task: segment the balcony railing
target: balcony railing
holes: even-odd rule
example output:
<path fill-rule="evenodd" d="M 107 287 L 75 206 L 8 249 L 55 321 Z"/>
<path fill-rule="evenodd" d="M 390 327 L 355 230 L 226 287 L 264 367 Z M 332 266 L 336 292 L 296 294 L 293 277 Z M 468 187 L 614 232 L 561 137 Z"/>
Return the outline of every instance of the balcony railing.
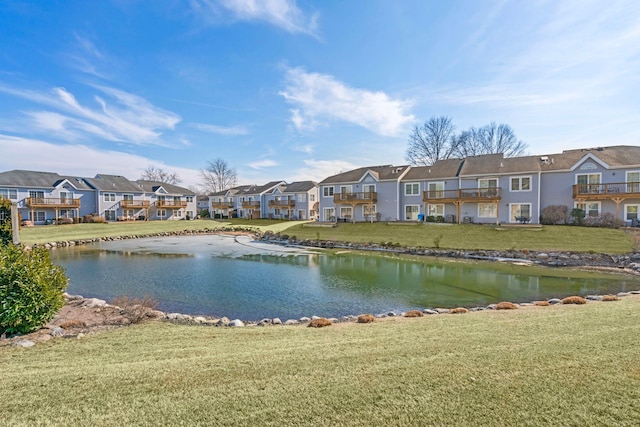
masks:
<path fill-rule="evenodd" d="M 450 190 L 435 190 L 423 192 L 423 202 L 442 201 L 472 201 L 493 200 L 497 200 L 501 199 L 501 187 L 495 188 L 473 188 Z"/>
<path fill-rule="evenodd" d="M 256 209 L 260 208 L 260 201 L 242 201 L 242 208 L 247 209 Z"/>
<path fill-rule="evenodd" d="M 26 199 L 26 205 L 30 207 L 41 207 L 48 208 L 63 207 L 80 208 L 80 199 L 74 198 L 50 198 L 30 197 Z"/>
<path fill-rule="evenodd" d="M 377 203 L 377 192 L 363 192 L 351 193 L 344 192 L 340 193 L 334 193 L 334 203 L 348 203 L 352 204 L 369 203 Z"/>
<path fill-rule="evenodd" d="M 187 206 L 187 202 L 185 201 L 173 200 L 158 200 L 155 205 L 159 208 L 186 208 Z"/>
<path fill-rule="evenodd" d="M 122 200 L 121 203 L 121 207 L 127 209 L 145 209 L 150 207 L 150 201 L 146 200 Z"/>
<path fill-rule="evenodd" d="M 232 202 L 212 202 L 212 205 L 211 205 L 213 209 L 233 209 L 234 207 L 234 203 Z"/>
<path fill-rule="evenodd" d="M 626 182 L 622 183 L 594 184 L 581 184 L 573 185 L 573 198 L 583 198 L 602 199 L 613 198 L 621 196 L 636 196 L 640 197 L 640 182 Z"/>
<path fill-rule="evenodd" d="M 272 208 L 290 207 L 294 207 L 295 205 L 295 200 L 270 200 L 268 203 L 269 207 Z"/>

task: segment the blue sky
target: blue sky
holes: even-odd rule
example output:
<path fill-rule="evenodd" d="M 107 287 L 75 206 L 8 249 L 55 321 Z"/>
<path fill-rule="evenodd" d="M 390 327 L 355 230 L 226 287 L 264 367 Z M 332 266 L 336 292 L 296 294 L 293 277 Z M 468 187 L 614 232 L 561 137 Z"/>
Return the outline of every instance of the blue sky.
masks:
<path fill-rule="evenodd" d="M 458 130 L 495 122 L 509 124 L 528 146 L 528 154 L 555 153 L 569 148 L 640 144 L 640 1 L 553 0 L 499 1 L 355 0 L 351 1 L 235 0 L 149 1 L 138 0 L 71 0 L 25 1 L 0 1 L 0 170 L 25 169 L 89 176 L 99 173 L 120 174 L 135 180 L 149 164 L 180 174 L 184 186 L 199 184 L 199 171 L 209 159 L 222 158 L 237 169 L 240 184 L 318 179 L 364 165 L 403 164 L 410 129 L 433 116 L 450 115 Z"/>

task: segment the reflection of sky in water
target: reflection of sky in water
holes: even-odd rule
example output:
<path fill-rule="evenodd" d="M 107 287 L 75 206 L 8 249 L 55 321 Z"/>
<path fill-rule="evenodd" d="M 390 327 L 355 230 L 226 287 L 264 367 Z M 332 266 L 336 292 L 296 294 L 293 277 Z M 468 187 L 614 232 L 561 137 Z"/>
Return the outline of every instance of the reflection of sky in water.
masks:
<path fill-rule="evenodd" d="M 159 301 L 161 310 L 256 320 L 265 317 L 298 318 L 302 316 L 337 316 L 370 312 L 375 314 L 393 310 L 399 311 L 413 308 L 465 306 L 470 307 L 505 301 L 519 302 L 578 294 L 607 293 L 640 288 L 639 280 L 635 277 L 507 265 L 500 263 L 452 263 L 429 259 L 418 262 L 399 258 L 344 254 L 336 255 L 318 253 L 254 242 L 247 236 L 208 236 L 174 237 L 124 240 L 52 250 L 53 261 L 65 267 L 70 278 L 69 293 L 108 299 L 125 294 L 136 296 L 151 295 Z"/>

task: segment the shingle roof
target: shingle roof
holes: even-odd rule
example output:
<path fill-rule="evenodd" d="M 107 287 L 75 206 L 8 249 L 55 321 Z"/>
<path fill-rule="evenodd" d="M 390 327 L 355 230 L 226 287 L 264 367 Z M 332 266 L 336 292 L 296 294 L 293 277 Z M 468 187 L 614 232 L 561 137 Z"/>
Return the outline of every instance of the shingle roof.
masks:
<path fill-rule="evenodd" d="M 313 181 L 299 181 L 297 182 L 293 182 L 286 185 L 282 191 L 286 193 L 293 193 L 306 192 L 314 188 L 318 184 Z"/>
<path fill-rule="evenodd" d="M 412 167 L 402 180 L 404 181 L 409 181 L 448 178 L 453 178 L 457 176 L 463 161 L 462 159 L 446 159 L 437 161 L 432 166 L 426 166 Z"/>
<path fill-rule="evenodd" d="M 640 146 L 611 146 L 604 147 L 570 150 L 566 150 L 559 154 L 549 154 L 545 156 L 537 156 L 538 160 L 541 164 L 541 171 L 548 171 L 569 170 L 579 161 L 584 157 L 590 154 L 596 157 L 611 167 L 623 167 L 640 166 Z M 541 157 L 548 157 L 547 161 L 543 163 Z"/>
<path fill-rule="evenodd" d="M 539 156 L 528 156 L 504 158 L 502 153 L 497 154 L 492 154 L 466 157 L 459 173 L 460 177 L 469 176 L 473 176 L 497 174 L 530 173 L 540 171 L 540 165 Z"/>
<path fill-rule="evenodd" d="M 86 181 L 94 188 L 100 191 L 109 191 L 122 192 L 141 193 L 144 191 L 138 184 L 127 179 L 126 177 L 115 175 L 98 174 L 93 178 L 86 178 Z"/>
<path fill-rule="evenodd" d="M 13 170 L 0 173 L 0 185 L 14 187 L 47 188 L 53 188 L 65 179 L 69 181 L 72 186 L 79 190 L 91 190 L 90 186 L 85 182 L 84 178 L 71 176 L 63 176 L 56 173 L 48 172 L 20 170 Z"/>
<path fill-rule="evenodd" d="M 382 166 L 372 166 L 359 168 L 335 175 L 329 177 L 320 182 L 320 184 L 341 183 L 348 183 L 359 182 L 362 177 L 368 172 L 372 174 L 378 181 L 391 180 L 397 180 L 400 176 L 409 166 L 407 165 L 398 166 L 388 165 Z"/>
<path fill-rule="evenodd" d="M 178 186 L 166 183 L 154 181 L 141 180 L 137 180 L 136 183 L 146 192 L 155 192 L 158 188 L 162 187 L 166 190 L 168 194 L 177 195 L 184 195 L 195 196 L 194 192 L 188 189 Z"/>

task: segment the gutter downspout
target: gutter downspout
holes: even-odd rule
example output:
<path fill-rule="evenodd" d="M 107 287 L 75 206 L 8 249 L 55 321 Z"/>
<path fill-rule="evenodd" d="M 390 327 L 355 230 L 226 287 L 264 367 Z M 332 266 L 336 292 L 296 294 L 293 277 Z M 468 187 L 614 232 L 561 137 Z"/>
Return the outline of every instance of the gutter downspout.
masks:
<path fill-rule="evenodd" d="M 539 171 L 538 174 L 538 181 L 537 202 L 537 223 L 540 223 L 541 209 L 541 171 Z"/>
<path fill-rule="evenodd" d="M 410 164 L 406 169 L 400 176 L 397 180 L 397 189 L 396 195 L 397 193 L 396 202 L 396 212 L 397 216 L 396 221 L 399 221 L 402 216 L 401 213 L 401 206 L 400 202 L 401 192 L 401 181 L 411 168 Z"/>

